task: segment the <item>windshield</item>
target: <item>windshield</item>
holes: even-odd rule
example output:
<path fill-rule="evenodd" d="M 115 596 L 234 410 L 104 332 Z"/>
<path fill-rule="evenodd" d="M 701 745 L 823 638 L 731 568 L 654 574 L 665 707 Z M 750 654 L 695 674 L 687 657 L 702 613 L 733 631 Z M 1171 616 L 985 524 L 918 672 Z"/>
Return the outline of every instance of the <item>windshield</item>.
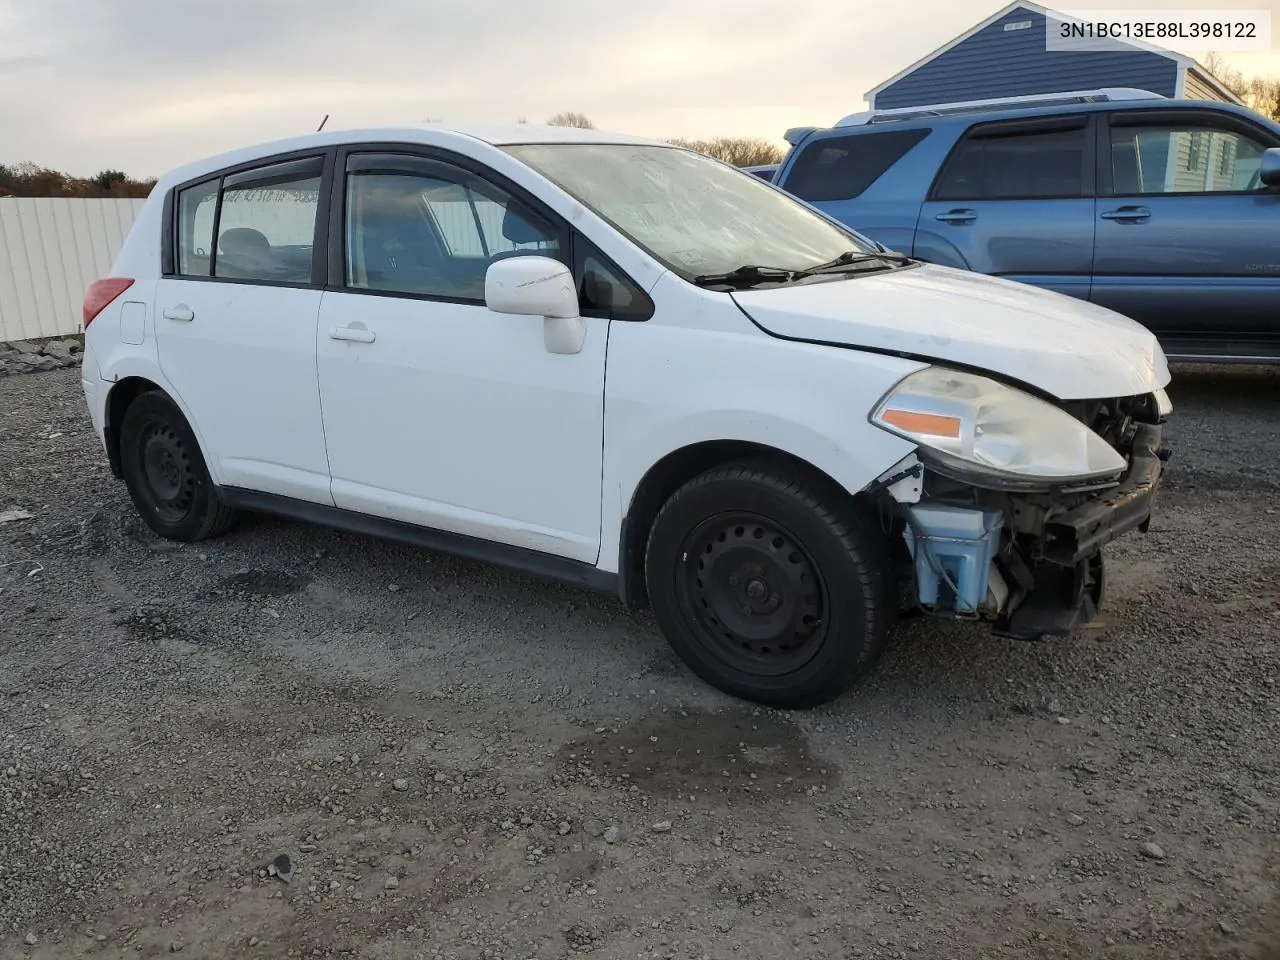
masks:
<path fill-rule="evenodd" d="M 674 147 L 606 144 L 537 144 L 507 146 L 506 151 L 548 178 L 685 279 L 730 272 L 748 265 L 799 271 L 834 260 L 849 251 L 874 255 L 878 252 L 871 242 L 835 225 L 792 198 L 751 175 L 698 154 Z"/>

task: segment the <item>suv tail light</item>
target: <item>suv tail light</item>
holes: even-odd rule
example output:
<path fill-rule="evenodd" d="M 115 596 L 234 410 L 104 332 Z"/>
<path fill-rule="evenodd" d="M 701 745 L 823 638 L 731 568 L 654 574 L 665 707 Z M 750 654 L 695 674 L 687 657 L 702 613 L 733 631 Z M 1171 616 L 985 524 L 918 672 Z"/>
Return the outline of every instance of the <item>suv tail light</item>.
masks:
<path fill-rule="evenodd" d="M 83 301 L 83 327 L 85 331 L 99 313 L 118 297 L 134 283 L 133 278 L 104 278 L 96 281 L 90 285 Z"/>

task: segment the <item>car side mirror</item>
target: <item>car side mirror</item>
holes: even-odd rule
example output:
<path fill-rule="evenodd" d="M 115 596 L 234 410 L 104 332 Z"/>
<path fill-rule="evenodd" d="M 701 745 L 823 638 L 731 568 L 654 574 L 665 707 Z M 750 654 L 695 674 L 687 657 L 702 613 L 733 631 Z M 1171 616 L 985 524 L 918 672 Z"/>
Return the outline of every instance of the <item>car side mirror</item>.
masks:
<path fill-rule="evenodd" d="M 1269 148 L 1262 153 L 1259 174 L 1261 183 L 1269 187 L 1280 187 L 1280 148 Z"/>
<path fill-rule="evenodd" d="M 547 257 L 531 255 L 506 258 L 493 263 L 487 268 L 485 280 L 485 301 L 488 309 L 500 313 L 544 317 L 544 346 L 551 353 L 573 354 L 581 351 L 586 336 L 586 325 L 580 316 L 578 297 L 572 273 L 563 263 Z"/>

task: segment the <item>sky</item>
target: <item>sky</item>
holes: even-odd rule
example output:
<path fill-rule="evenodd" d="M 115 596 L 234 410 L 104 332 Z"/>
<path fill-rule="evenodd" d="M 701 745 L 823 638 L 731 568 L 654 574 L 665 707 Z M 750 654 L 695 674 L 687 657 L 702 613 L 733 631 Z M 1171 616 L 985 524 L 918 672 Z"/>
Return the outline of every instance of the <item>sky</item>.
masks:
<path fill-rule="evenodd" d="M 761 136 L 778 141 L 788 126 L 825 125 L 865 107 L 864 92 L 1006 5 L 998 0 L 788 0 L 648 0 L 644 3 L 590 0 L 0 0 L 0 163 L 27 160 L 84 177 L 112 167 L 142 178 L 221 150 L 314 130 L 327 113 L 329 129 L 436 120 L 466 122 L 542 121 L 563 110 L 581 111 L 605 129 L 653 137 Z M 1168 0 L 1072 0 L 1064 10 L 1196 8 Z M 1280 74 L 1280 41 L 1267 53 L 1226 55 L 1229 64 L 1245 71 Z M 1270 9 L 1274 33 L 1280 30 L 1280 0 L 1204 4 L 1214 9 Z"/>

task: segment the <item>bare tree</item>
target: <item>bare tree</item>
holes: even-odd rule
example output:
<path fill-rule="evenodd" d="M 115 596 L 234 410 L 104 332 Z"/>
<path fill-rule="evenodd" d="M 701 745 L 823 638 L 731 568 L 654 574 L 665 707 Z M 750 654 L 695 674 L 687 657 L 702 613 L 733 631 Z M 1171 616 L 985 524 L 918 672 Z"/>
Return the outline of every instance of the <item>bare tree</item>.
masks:
<path fill-rule="evenodd" d="M 705 140 L 672 139 L 670 143 L 705 155 L 739 167 L 779 163 L 784 155 L 784 150 L 778 145 L 762 138 L 741 138 L 719 137 Z"/>
<path fill-rule="evenodd" d="M 594 124 L 584 113 L 569 111 L 556 114 L 547 120 L 548 125 L 578 128 L 585 129 L 594 129 Z"/>
<path fill-rule="evenodd" d="M 1206 56 L 1203 64 L 1206 70 L 1236 95 L 1249 107 L 1257 112 L 1274 120 L 1280 120 L 1280 76 L 1248 75 L 1229 65 L 1220 53 L 1212 52 Z"/>

